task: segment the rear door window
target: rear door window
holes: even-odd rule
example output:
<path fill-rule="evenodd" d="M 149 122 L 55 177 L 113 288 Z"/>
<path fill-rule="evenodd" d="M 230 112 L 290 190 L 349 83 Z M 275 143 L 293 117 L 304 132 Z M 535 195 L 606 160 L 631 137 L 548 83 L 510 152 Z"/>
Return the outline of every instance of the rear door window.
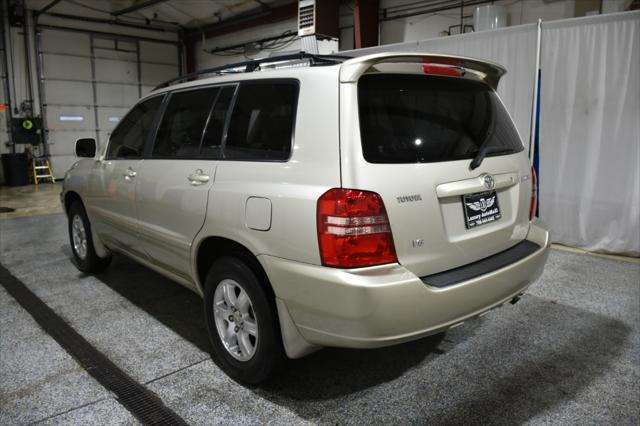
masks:
<path fill-rule="evenodd" d="M 483 83 L 459 78 L 419 75 L 379 74 L 362 76 L 358 83 L 358 95 L 360 130 L 364 157 L 369 163 L 425 163 L 472 159 L 484 144 L 488 156 L 510 154 L 522 151 L 523 147 L 515 127 L 495 92 Z"/>
<path fill-rule="evenodd" d="M 298 85 L 296 81 L 257 81 L 259 82 L 242 83 L 239 87 L 229 126 L 224 149 L 224 155 L 226 159 L 234 160 L 269 161 L 285 161 L 290 157 L 298 90 Z"/>
<path fill-rule="evenodd" d="M 220 88 L 204 88 L 206 89 L 189 90 L 172 93 L 169 100 L 156 136 L 156 141 L 153 149 L 152 156 L 158 158 L 194 158 L 200 155 L 200 145 L 204 129 L 212 107 Z"/>

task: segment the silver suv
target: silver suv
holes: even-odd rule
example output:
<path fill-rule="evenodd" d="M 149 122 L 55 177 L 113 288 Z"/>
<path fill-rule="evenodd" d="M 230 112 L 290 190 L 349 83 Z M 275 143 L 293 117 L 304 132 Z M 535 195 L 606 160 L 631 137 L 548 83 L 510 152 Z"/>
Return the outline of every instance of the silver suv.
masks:
<path fill-rule="evenodd" d="M 75 152 L 82 158 L 66 173 L 62 201 L 69 219 L 69 233 L 75 264 L 86 273 L 107 268 L 112 252 L 122 253 L 202 295 L 215 360 L 230 376 L 247 383 L 260 383 L 278 371 L 288 358 L 298 358 L 322 347 L 373 348 L 401 343 L 441 332 L 517 298 L 540 276 L 548 254 L 549 232 L 535 217 L 536 179 L 516 129 L 494 89 L 505 70 L 499 65 L 469 58 L 417 53 L 387 53 L 351 58 L 298 55 L 251 62 L 207 70 L 165 84 L 145 97 L 124 117 L 98 154 L 94 139 L 80 139 Z"/>

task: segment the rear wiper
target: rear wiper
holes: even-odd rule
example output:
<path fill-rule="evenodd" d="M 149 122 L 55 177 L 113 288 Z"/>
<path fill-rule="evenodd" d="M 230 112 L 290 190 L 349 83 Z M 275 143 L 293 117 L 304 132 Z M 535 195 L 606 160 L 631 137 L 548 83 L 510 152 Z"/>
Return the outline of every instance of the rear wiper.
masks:
<path fill-rule="evenodd" d="M 470 165 L 470 169 L 473 170 L 480 166 L 482 162 L 486 156 L 488 149 L 488 143 L 490 139 L 488 137 L 483 144 L 480 147 L 476 155 L 473 159 Z"/>
<path fill-rule="evenodd" d="M 492 139 L 491 137 L 495 129 L 495 114 L 491 113 L 490 116 L 490 121 L 487 126 L 485 135 L 483 141 L 479 147 L 476 155 L 473 159 L 470 165 L 470 170 L 473 170 L 480 166 L 482 162 L 486 156 L 488 147 Z M 488 94 L 486 92 L 484 95 L 486 100 L 489 100 Z"/>
<path fill-rule="evenodd" d="M 470 169 L 473 170 L 478 167 L 479 167 L 485 157 L 490 154 L 511 154 L 517 152 L 510 148 L 498 147 L 491 147 L 488 145 L 481 148 L 476 156 L 471 162 Z"/>

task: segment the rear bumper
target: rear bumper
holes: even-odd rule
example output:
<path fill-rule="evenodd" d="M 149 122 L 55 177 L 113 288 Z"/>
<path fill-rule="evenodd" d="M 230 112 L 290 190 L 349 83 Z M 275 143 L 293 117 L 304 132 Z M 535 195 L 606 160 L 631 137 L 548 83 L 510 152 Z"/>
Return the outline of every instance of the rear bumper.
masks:
<path fill-rule="evenodd" d="M 486 274 L 442 288 L 427 285 L 418 277 L 398 264 L 351 270 L 343 270 L 300 263 L 268 256 L 260 256 L 274 289 L 278 302 L 279 315 L 284 329 L 294 325 L 296 330 L 282 330 L 289 357 L 301 356 L 315 346 L 332 346 L 358 348 L 372 348 L 400 343 L 439 332 L 493 308 L 524 292 L 541 274 L 549 252 L 549 231 L 539 220 L 531 224 L 527 239 L 541 247 L 522 259 Z M 288 325 L 283 323 L 283 318 L 290 320 Z M 295 345 L 286 340 L 296 340 Z"/>

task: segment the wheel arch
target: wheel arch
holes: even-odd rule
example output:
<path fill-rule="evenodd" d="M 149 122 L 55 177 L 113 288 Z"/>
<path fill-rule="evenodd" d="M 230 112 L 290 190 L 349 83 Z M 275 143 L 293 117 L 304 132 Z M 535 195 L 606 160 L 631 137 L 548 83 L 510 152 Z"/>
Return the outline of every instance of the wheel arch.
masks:
<path fill-rule="evenodd" d="M 198 244 L 195 255 L 195 261 L 197 284 L 203 295 L 204 293 L 204 285 L 208 272 L 215 261 L 220 258 L 226 256 L 230 256 L 237 257 L 245 261 L 252 270 L 259 278 L 271 298 L 275 301 L 275 294 L 266 272 L 255 254 L 244 245 L 228 238 L 217 236 L 209 236 L 201 240 Z"/>
<path fill-rule="evenodd" d="M 319 349 L 319 346 L 312 345 L 305 341 L 291 317 L 283 301 L 277 298 L 265 269 L 255 254 L 245 246 L 233 240 L 223 237 L 210 236 L 203 239 L 198 244 L 195 255 L 197 275 L 197 285 L 202 295 L 204 295 L 204 285 L 209 269 L 218 258 L 226 256 L 235 256 L 243 259 L 256 275 L 260 278 L 260 282 L 267 294 L 277 318 L 279 336 L 282 341 L 286 355 L 293 359 L 300 358 Z"/>
<path fill-rule="evenodd" d="M 80 196 L 77 192 L 70 190 L 65 193 L 64 198 L 64 204 L 65 212 L 68 213 L 68 211 L 73 202 L 77 201 L 81 203 L 84 209 L 84 204 L 81 197 Z"/>

